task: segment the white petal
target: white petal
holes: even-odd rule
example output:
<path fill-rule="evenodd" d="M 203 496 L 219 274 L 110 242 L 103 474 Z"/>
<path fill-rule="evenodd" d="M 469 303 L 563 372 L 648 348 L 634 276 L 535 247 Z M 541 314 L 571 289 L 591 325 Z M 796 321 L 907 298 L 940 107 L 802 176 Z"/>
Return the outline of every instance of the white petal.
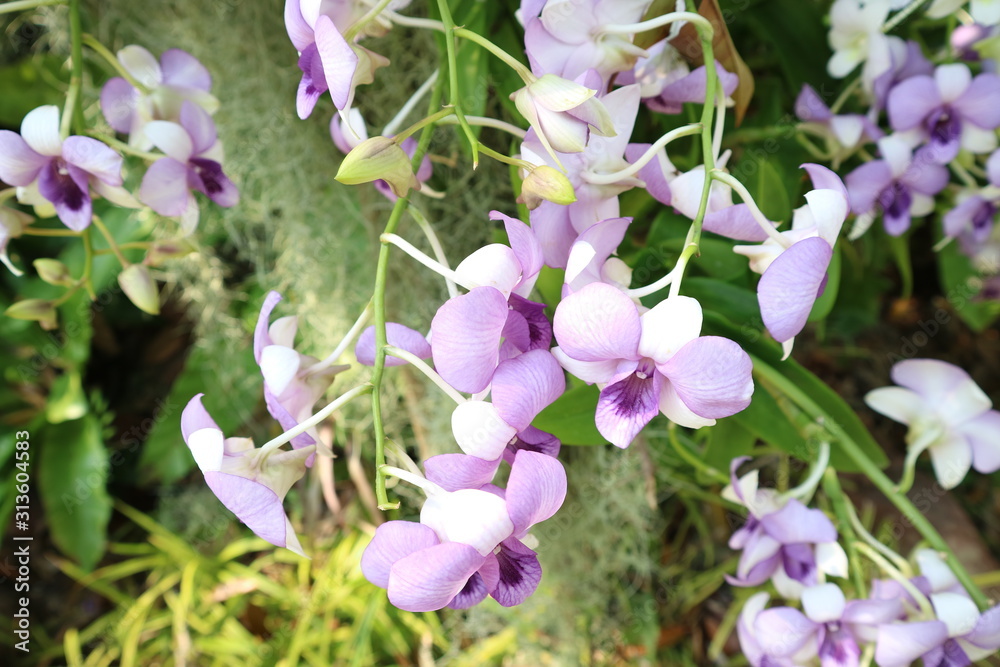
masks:
<path fill-rule="evenodd" d="M 148 122 L 144 128 L 144 132 L 150 141 L 167 155 L 186 165 L 193 152 L 193 146 L 189 135 L 185 129 L 179 124 L 167 121 L 157 121 Z"/>
<path fill-rule="evenodd" d="M 839 620 L 843 615 L 846 604 L 845 596 L 839 587 L 834 584 L 827 583 L 807 588 L 803 591 L 801 599 L 805 615 L 811 620 L 818 623 L 826 623 Z"/>
<path fill-rule="evenodd" d="M 893 386 L 880 388 L 870 391 L 864 398 L 865 403 L 872 409 L 898 422 L 909 425 L 913 423 L 928 412 L 919 394 L 908 389 Z"/>
<path fill-rule="evenodd" d="M 452 415 L 452 426 L 453 434 L 460 448 L 467 454 L 489 461 L 493 461 L 499 458 L 507 445 L 516 434 L 516 429 L 502 420 L 492 403 L 481 401 L 468 401 L 457 406 Z"/>
<path fill-rule="evenodd" d="M 930 453 L 933 467 L 938 481 L 944 489 L 952 489 L 962 481 L 970 469 L 972 461 L 972 448 L 966 440 L 962 437 L 950 440 L 931 446 Z"/>
<path fill-rule="evenodd" d="M 454 492 L 436 493 L 429 497 L 421 510 L 420 521 L 432 529 L 442 541 L 458 542 L 471 546 L 484 556 L 492 552 L 501 542 L 512 534 L 514 526 L 508 515 L 506 503 L 502 498 L 486 491 L 469 489 L 463 489 Z"/>
<path fill-rule="evenodd" d="M 833 190 L 825 189 L 809 191 L 805 196 L 821 237 L 834 247 L 843 224 L 849 211 L 849 204 L 843 195 Z"/>
<path fill-rule="evenodd" d="M 45 105 L 32 110 L 23 118 L 21 126 L 21 135 L 25 142 L 37 153 L 51 157 L 61 156 L 62 148 L 62 139 L 60 133 L 60 113 L 58 107 L 51 105 Z"/>
<path fill-rule="evenodd" d="M 958 581 L 951 569 L 936 551 L 929 549 L 922 549 L 916 552 L 915 556 L 921 575 L 927 578 L 930 583 L 932 592 L 943 592 L 957 585 Z"/>
<path fill-rule="evenodd" d="M 260 367 L 266 384 L 272 393 L 279 397 L 287 389 L 299 370 L 300 356 L 293 348 L 277 345 L 269 345 L 264 348 L 261 353 Z"/>
<path fill-rule="evenodd" d="M 818 570 L 827 575 L 842 578 L 848 577 L 849 565 L 846 553 L 841 545 L 837 542 L 818 543 L 815 548 L 815 552 Z"/>
<path fill-rule="evenodd" d="M 935 69 L 934 76 L 941 98 L 944 103 L 952 102 L 962 95 L 969 86 L 972 79 L 971 73 L 967 65 L 958 63 L 940 65 Z"/>
<path fill-rule="evenodd" d="M 224 437 L 222 431 L 214 428 L 204 428 L 193 432 L 189 435 L 187 443 L 196 462 L 202 472 L 218 471 L 221 469 L 224 452 Z"/>
<path fill-rule="evenodd" d="M 681 426 L 695 429 L 716 424 L 716 419 L 707 419 L 695 414 L 682 402 L 674 389 L 670 381 L 664 383 L 661 390 L 659 407 L 662 413 L 673 422 Z"/>
<path fill-rule="evenodd" d="M 117 58 L 127 72 L 147 88 L 156 88 L 162 81 L 162 71 L 157 60 L 148 50 L 140 46 L 131 45 L 123 48 L 117 54 Z"/>
<path fill-rule="evenodd" d="M 905 140 L 895 135 L 891 135 L 880 139 L 877 143 L 881 154 L 888 164 L 894 178 L 901 177 L 909 166 L 912 155 L 912 148 Z"/>
<path fill-rule="evenodd" d="M 640 356 L 652 358 L 658 364 L 664 363 L 686 344 L 699 336 L 702 325 L 702 308 L 696 299 L 684 296 L 675 296 L 662 301 L 640 317 L 642 331 L 637 351 Z"/>
<path fill-rule="evenodd" d="M 500 244 L 490 244 L 474 252 L 461 262 L 455 270 L 462 281 L 469 287 L 482 287 L 487 286 L 494 287 L 499 290 L 507 297 L 521 278 L 521 266 L 512 250 L 507 246 Z"/>
<path fill-rule="evenodd" d="M 972 631 L 979 620 L 980 614 L 976 604 L 967 596 L 956 593 L 943 592 L 931 594 L 930 598 L 938 618 L 947 625 L 949 634 L 952 638 L 965 635 Z"/>
<path fill-rule="evenodd" d="M 268 329 L 268 334 L 272 344 L 293 348 L 295 335 L 297 331 L 297 316 L 286 316 L 278 319 L 271 323 Z"/>
<path fill-rule="evenodd" d="M 960 140 L 961 148 L 977 154 L 990 153 L 997 148 L 998 143 L 995 131 L 981 128 L 970 122 L 963 122 Z"/>

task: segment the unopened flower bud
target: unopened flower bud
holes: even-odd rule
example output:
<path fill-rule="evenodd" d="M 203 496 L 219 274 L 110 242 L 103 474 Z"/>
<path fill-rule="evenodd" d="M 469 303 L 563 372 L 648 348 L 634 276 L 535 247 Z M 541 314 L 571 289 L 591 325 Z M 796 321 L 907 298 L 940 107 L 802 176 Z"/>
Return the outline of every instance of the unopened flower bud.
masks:
<path fill-rule="evenodd" d="M 51 301 L 40 299 L 24 299 L 13 304 L 6 309 L 5 314 L 9 317 L 23 320 L 38 321 L 43 329 L 49 330 L 57 327 L 57 310 Z"/>
<path fill-rule="evenodd" d="M 562 205 L 567 205 L 576 201 L 575 192 L 571 183 L 565 175 L 553 167 L 546 165 L 536 167 L 529 172 L 522 183 L 521 193 L 517 200 L 519 203 L 523 203 L 530 209 L 535 209 L 545 200 Z"/>
<path fill-rule="evenodd" d="M 144 312 L 155 315 L 159 313 L 159 296 L 155 281 L 146 266 L 138 264 L 132 264 L 123 270 L 118 277 L 119 284 L 126 295 L 134 305 Z"/>
<path fill-rule="evenodd" d="M 38 275 L 44 282 L 54 285 L 67 286 L 71 285 L 73 281 L 68 269 L 63 263 L 57 260 L 48 258 L 42 258 L 34 260 L 33 264 Z"/>
<path fill-rule="evenodd" d="M 414 174 L 409 157 L 395 141 L 381 136 L 376 136 L 363 141 L 347 154 L 342 162 L 335 178 L 339 182 L 349 185 L 371 182 L 378 180 L 384 180 L 398 197 L 404 197 L 410 189 L 419 189 L 420 185 Z"/>
<path fill-rule="evenodd" d="M 167 260 L 179 258 L 187 255 L 195 251 L 195 246 L 188 240 L 182 238 L 169 240 L 159 241 L 153 244 L 147 252 L 142 264 L 149 266 L 158 266 Z"/>

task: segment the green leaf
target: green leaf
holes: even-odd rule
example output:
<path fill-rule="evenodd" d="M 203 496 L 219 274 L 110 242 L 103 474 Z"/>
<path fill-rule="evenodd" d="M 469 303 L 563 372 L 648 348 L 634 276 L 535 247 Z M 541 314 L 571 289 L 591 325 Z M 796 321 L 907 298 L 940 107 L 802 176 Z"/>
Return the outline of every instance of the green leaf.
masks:
<path fill-rule="evenodd" d="M 733 252 L 733 243 L 722 239 L 703 237 L 699 243 L 699 255 L 692 260 L 692 267 L 704 272 L 709 276 L 724 281 L 728 281 L 744 275 L 749 272 L 747 258 Z"/>
<path fill-rule="evenodd" d="M 731 322 L 740 323 L 748 330 L 759 331 L 763 325 L 756 293 L 752 290 L 715 279 L 692 276 L 684 279 L 681 290 L 682 294 L 693 297 Z"/>
<path fill-rule="evenodd" d="M 775 398 L 766 387 L 756 386 L 750 406 L 746 409 L 729 418 L 738 422 L 756 437 L 768 444 L 772 445 L 792 454 L 801 455 L 803 448 L 802 436 L 779 405 Z"/>
<path fill-rule="evenodd" d="M 727 470 L 730 462 L 735 458 L 749 454 L 752 450 L 757 438 L 755 434 L 750 431 L 735 416 L 718 420 L 715 425 L 711 426 L 708 430 L 707 444 L 704 456 L 705 463 L 720 470 Z"/>
<path fill-rule="evenodd" d="M 832 258 L 828 270 L 828 278 L 824 291 L 814 304 L 807 321 L 817 321 L 825 318 L 833 308 L 839 292 L 842 258 L 839 242 L 834 248 Z"/>
<path fill-rule="evenodd" d="M 53 55 L 39 56 L 25 58 L 17 62 L 0 68 L 0 88 L 4 93 L 0 98 L 0 127 L 18 128 L 24 116 L 30 111 L 40 106 L 49 104 L 62 105 L 66 94 L 58 85 L 61 84 L 63 59 Z"/>
<path fill-rule="evenodd" d="M 565 445 L 603 445 L 608 442 L 598 431 L 595 422 L 595 415 L 599 394 L 598 387 L 591 385 L 583 385 L 569 390 L 544 410 L 533 420 L 532 425 L 557 437 Z"/>
<path fill-rule="evenodd" d="M 982 332 L 1000 316 L 1000 302 L 991 300 L 974 301 L 981 289 L 982 276 L 975 270 L 970 259 L 957 247 L 957 243 L 952 242 L 938 253 L 938 265 L 941 283 L 948 300 L 968 326 L 977 332 Z"/>
<path fill-rule="evenodd" d="M 92 570 L 105 551 L 107 525 L 111 514 L 111 502 L 105 487 L 109 467 L 108 454 L 102 439 L 100 423 L 94 415 L 87 415 L 81 419 L 47 426 L 35 442 L 38 449 L 37 476 L 40 494 L 55 545 L 64 553 L 78 561 L 85 570 Z"/>
<path fill-rule="evenodd" d="M 776 166 L 776 161 L 769 160 L 766 155 L 755 154 L 751 158 L 742 160 L 733 173 L 745 183 L 748 190 L 760 209 L 770 220 L 777 221 L 789 220 L 791 214 L 791 205 L 789 195 L 782 175 Z"/>

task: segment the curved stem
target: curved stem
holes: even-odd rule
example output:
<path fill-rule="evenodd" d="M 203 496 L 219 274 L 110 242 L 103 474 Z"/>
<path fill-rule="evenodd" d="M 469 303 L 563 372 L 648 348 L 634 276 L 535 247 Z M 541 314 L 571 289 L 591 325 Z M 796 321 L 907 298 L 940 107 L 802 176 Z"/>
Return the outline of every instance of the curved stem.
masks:
<path fill-rule="evenodd" d="M 155 153 L 139 150 L 113 137 L 109 137 L 96 131 L 87 131 L 85 134 L 121 152 L 136 156 L 151 162 L 156 161 L 167 156 L 162 153 Z"/>
<path fill-rule="evenodd" d="M 913 443 L 908 443 L 908 448 L 904 463 L 903 472 L 901 479 L 896 488 L 899 493 L 906 494 L 912 487 L 914 481 L 916 460 L 925 451 L 937 442 L 941 434 L 940 428 L 932 427 L 923 432 L 918 440 Z"/>
<path fill-rule="evenodd" d="M 308 377 L 333 366 L 339 358 L 361 333 L 366 325 L 372 313 L 373 307 L 372 299 L 371 299 L 352 326 L 330 354 L 324 359 L 311 366 L 305 371 L 304 375 Z"/>
<path fill-rule="evenodd" d="M 299 424 L 264 444 L 260 449 L 261 453 L 269 452 L 289 442 L 297 436 L 305 432 L 310 428 L 319 424 L 341 407 L 361 395 L 371 392 L 373 388 L 369 382 L 356 387 L 345 393 Z"/>
<path fill-rule="evenodd" d="M 506 132 L 521 140 L 526 137 L 526 131 L 510 123 L 501 120 L 488 117 L 474 116 L 466 116 L 467 122 L 473 126 L 489 127 Z M 457 118 L 443 118 L 439 124 L 446 125 L 458 124 Z"/>
<path fill-rule="evenodd" d="M 474 289 L 477 285 L 464 282 L 455 271 L 441 264 L 421 251 L 404 239 L 395 234 L 389 233 L 383 233 L 380 238 L 382 243 L 395 246 L 402 250 L 408 255 L 426 267 L 439 274 L 447 280 L 450 280 L 468 290 Z"/>
<path fill-rule="evenodd" d="M 862 540 L 891 561 L 897 569 L 908 577 L 913 577 L 913 572 L 911 567 L 907 560 L 877 539 L 867 529 L 861 522 L 856 510 L 851 502 L 845 498 L 845 509 L 848 520 L 857 537 Z"/>
<path fill-rule="evenodd" d="M 932 548 L 943 553 L 950 568 L 980 610 L 985 610 L 990 602 L 975 584 L 970 575 L 948 544 L 929 521 L 912 503 L 907 497 L 897 491 L 894 484 L 871 460 L 856 442 L 832 419 L 825 419 L 826 427 L 837 441 L 839 450 L 849 457 L 861 472 L 894 504 L 917 531 L 925 538 Z M 751 355 L 756 373 L 766 376 L 767 380 L 778 388 L 814 418 L 824 417 L 824 411 L 796 385 L 775 369 Z"/>
<path fill-rule="evenodd" d="M 84 286 L 90 298 L 96 301 L 97 297 L 92 280 L 92 272 L 94 252 L 90 228 L 86 228 L 82 234 L 84 246 L 84 268 L 79 282 Z"/>
<path fill-rule="evenodd" d="M 394 23 L 402 26 L 423 29 L 435 30 L 441 32 L 446 32 L 444 24 L 440 21 L 430 19 L 408 16 L 397 13 L 391 10 L 385 10 L 384 15 Z"/>
<path fill-rule="evenodd" d="M 419 370 L 446 394 L 457 404 L 465 403 L 467 399 L 463 396 L 449 384 L 432 368 L 423 360 L 406 350 L 389 345 L 385 349 L 386 354 L 398 358 L 403 359 Z"/>
<path fill-rule="evenodd" d="M 123 78 L 131 85 L 144 94 L 148 94 L 149 90 L 141 83 L 133 77 L 131 73 L 126 70 L 114 55 L 99 41 L 93 36 L 85 33 L 82 37 L 83 44 L 92 50 L 100 56 L 114 69 L 117 74 Z"/>
<path fill-rule="evenodd" d="M 378 470 L 384 475 L 389 475 L 410 483 L 419 488 L 428 495 L 437 495 L 447 493 L 440 486 L 422 476 L 397 467 L 386 465 L 381 465 Z"/>
<path fill-rule="evenodd" d="M 437 260 L 443 267 L 450 269 L 446 255 L 438 237 L 432 226 L 420 210 L 416 207 L 411 205 L 409 208 L 409 212 L 418 225 L 431 246 Z M 458 297 L 458 290 L 455 282 L 446 276 L 446 287 L 450 298 Z"/>
<path fill-rule="evenodd" d="M 526 84 L 534 81 L 537 79 L 530 70 L 518 60 L 488 39 L 479 34 L 464 28 L 454 28 L 455 35 L 473 42 L 483 47 L 514 70 L 522 79 Z"/>
<path fill-rule="evenodd" d="M 456 107 L 447 107 L 436 112 L 424 118 L 405 129 L 392 139 L 398 144 L 416 132 L 445 118 L 454 115 L 458 113 Z"/>
<path fill-rule="evenodd" d="M 770 238 L 784 248 L 790 247 L 793 243 L 780 233 L 761 211 L 747 189 L 738 179 L 723 171 L 717 169 L 710 172 L 711 180 L 715 180 L 730 186 L 740 197 L 747 206 L 758 225 L 767 233 Z"/>
<path fill-rule="evenodd" d="M 437 0 L 437 4 L 445 31 L 446 56 L 448 65 L 449 83 L 449 102 L 454 108 L 455 114 L 470 146 L 474 171 L 478 166 L 478 139 L 465 118 L 461 103 L 462 100 L 458 77 L 457 50 L 455 40 L 458 31 L 455 27 L 447 0 Z"/>
<path fill-rule="evenodd" d="M 479 147 L 482 153 L 502 163 L 517 167 L 526 171 L 530 171 L 536 166 L 526 161 L 516 158 L 510 157 L 492 149 L 479 141 Z"/>
<path fill-rule="evenodd" d="M 804 504 L 808 504 L 811 497 L 814 493 L 821 480 L 824 473 L 828 466 L 830 457 L 830 444 L 824 441 L 820 443 L 819 457 L 813 466 L 809 476 L 801 484 L 794 488 L 789 490 L 782 494 L 785 499 L 792 498 L 796 498 Z"/>
<path fill-rule="evenodd" d="M 883 26 L 882 31 L 884 33 L 889 33 L 897 26 L 908 17 L 922 5 L 925 4 L 926 0 L 912 0 L 909 5 L 908 5 L 902 9 L 895 15 Z"/>
<path fill-rule="evenodd" d="M 657 157 L 659 153 L 666 145 L 679 138 L 699 134 L 703 129 L 701 123 L 694 123 L 670 131 L 662 136 L 645 151 L 643 155 L 628 166 L 618 171 L 608 174 L 602 174 L 586 171 L 581 174 L 582 179 L 588 183 L 597 185 L 614 184 L 621 180 L 635 175 L 652 160 Z"/>
<path fill-rule="evenodd" d="M 675 450 L 682 459 L 697 470 L 702 472 L 715 481 L 722 484 L 729 484 L 729 477 L 720 471 L 708 465 L 693 453 L 681 442 L 677 433 L 677 425 L 671 422 L 668 428 L 668 437 Z"/>
<path fill-rule="evenodd" d="M 93 224 L 107 241 L 111 250 L 124 269 L 128 267 L 132 264 L 125 257 L 113 236 L 98 215 L 92 215 Z"/>
<path fill-rule="evenodd" d="M 39 7 L 65 4 L 67 0 L 17 0 L 12 2 L 0 3 L 0 15 L 4 14 L 32 9 Z"/>
<path fill-rule="evenodd" d="M 714 31 L 710 21 L 699 14 L 691 12 L 672 12 L 649 20 L 631 24 L 614 24 L 602 26 L 600 32 L 606 34 L 633 34 L 643 32 L 681 21 L 687 21 L 693 24 L 699 29 L 699 33 L 707 32 L 710 38 Z M 706 55 L 705 59 L 706 63 L 713 60 Z"/>
<path fill-rule="evenodd" d="M 845 550 L 848 557 L 850 577 L 855 588 L 854 594 L 856 598 L 867 598 L 867 585 L 858 561 L 858 553 L 854 543 L 857 539 L 850 516 L 849 503 L 841 487 L 836 471 L 828 467 L 823 474 L 823 488 L 826 496 L 832 501 L 834 512 L 838 520 L 838 528 L 845 538 Z"/>
<path fill-rule="evenodd" d="M 870 546 L 864 543 L 856 543 L 855 548 L 862 554 L 868 558 L 893 579 L 903 587 L 919 606 L 925 621 L 935 618 L 934 610 L 929 600 L 918 590 L 914 584 L 897 569 Z"/>
<path fill-rule="evenodd" d="M 378 16 L 393 0 L 380 0 L 377 4 L 372 7 L 354 23 L 346 29 L 343 35 L 345 41 L 351 42 L 364 27 Z"/>

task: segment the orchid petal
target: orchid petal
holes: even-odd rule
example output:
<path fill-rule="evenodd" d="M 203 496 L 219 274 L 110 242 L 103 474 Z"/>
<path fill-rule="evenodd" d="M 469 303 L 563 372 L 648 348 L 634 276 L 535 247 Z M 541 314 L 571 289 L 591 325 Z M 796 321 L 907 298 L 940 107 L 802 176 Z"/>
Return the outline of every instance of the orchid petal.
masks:
<path fill-rule="evenodd" d="M 506 498 L 507 510 L 513 525 L 513 536 L 521 536 L 535 524 L 551 517 L 561 506 L 565 498 L 567 487 L 567 480 L 565 470 L 561 463 L 553 457 L 537 452 L 522 450 L 517 452 L 506 487 Z"/>
<path fill-rule="evenodd" d="M 424 461 L 425 476 L 429 480 L 437 484 L 447 491 L 456 491 L 460 489 L 478 489 L 492 480 L 499 466 L 500 459 L 489 461 L 477 456 L 453 453 L 447 453 L 430 457 Z"/>
<path fill-rule="evenodd" d="M 493 376 L 492 385 L 493 402 L 500 417 L 518 431 L 527 427 L 538 413 L 557 399 L 565 390 L 565 378 L 558 362 L 547 350 L 538 349 L 530 351 L 499 364 Z"/>
<path fill-rule="evenodd" d="M 32 110 L 23 118 L 21 126 L 21 135 L 29 147 L 38 154 L 50 157 L 61 157 L 63 140 L 60 134 L 60 113 L 58 107 L 51 105 L 45 105 Z"/>
<path fill-rule="evenodd" d="M 604 283 L 592 283 L 564 299 L 556 309 L 553 324 L 555 336 L 564 354 L 581 361 L 602 361 L 612 359 L 634 359 L 641 335 L 640 319 L 635 304 L 618 289 Z"/>
<path fill-rule="evenodd" d="M 21 136 L 8 130 L 0 130 L 0 180 L 12 185 L 20 187 L 26 186 L 35 181 L 43 167 L 49 162 L 50 158 L 39 154 L 33 150 Z"/>
<path fill-rule="evenodd" d="M 729 416 L 743 410 L 749 405 L 753 391 L 753 384 L 751 376 L 752 364 L 748 355 L 734 341 L 714 336 L 703 336 L 695 339 L 686 344 L 664 363 L 656 365 L 660 372 L 669 379 L 670 384 L 687 407 L 697 415 L 706 419 L 716 419 Z"/>
<path fill-rule="evenodd" d="M 499 580 L 491 594 L 501 606 L 511 607 L 522 603 L 536 590 L 541 578 L 541 569 L 535 552 L 512 537 L 503 541 L 496 555 L 499 562 Z"/>
<path fill-rule="evenodd" d="M 382 588 L 388 588 L 391 569 L 396 562 L 414 553 L 439 544 L 439 540 L 433 530 L 423 524 L 406 521 L 393 520 L 378 526 L 371 541 L 365 549 L 360 561 L 361 570 L 367 580 L 373 584 Z"/>
<path fill-rule="evenodd" d="M 642 331 L 637 352 L 639 356 L 651 358 L 658 364 L 663 364 L 687 344 L 697 338 L 701 330 L 703 317 L 700 303 L 694 298 L 683 296 L 674 296 L 663 300 L 640 317 Z"/>
<path fill-rule="evenodd" d="M 823 284 L 832 255 L 832 249 L 827 241 L 819 237 L 811 237 L 797 242 L 787 249 L 773 261 L 764 273 L 758 285 L 758 298 L 764 323 L 768 330 L 779 343 L 792 338 L 802 331 Z"/>
<path fill-rule="evenodd" d="M 399 323 L 387 322 L 386 327 L 387 344 L 409 352 L 422 359 L 426 359 L 432 356 L 431 346 L 423 334 Z M 375 326 L 370 326 L 363 331 L 356 344 L 355 354 L 359 363 L 368 366 L 374 366 L 376 354 L 375 333 Z M 391 356 L 385 356 L 385 366 L 399 366 L 407 364 L 406 360 Z"/>
<path fill-rule="evenodd" d="M 650 377 L 631 371 L 626 371 L 615 375 L 609 384 L 601 390 L 595 416 L 595 422 L 599 432 L 613 444 L 621 448 L 626 448 L 643 428 L 660 411 L 660 392 L 664 383 L 662 374 L 654 371 Z"/>
<path fill-rule="evenodd" d="M 413 612 L 434 611 L 445 607 L 465 586 L 468 580 L 483 564 L 486 558 L 468 545 L 454 542 L 448 542 L 423 549 L 398 560 L 391 568 L 387 586 L 389 601 L 397 608 Z"/>
<path fill-rule="evenodd" d="M 481 391 L 488 385 L 498 362 L 498 346 L 508 312 L 507 300 L 501 291 L 491 287 L 479 287 L 462 296 L 454 297 L 441 306 L 434 317 L 431 327 L 432 352 L 436 368 L 443 378 L 458 390 L 473 393 Z"/>

